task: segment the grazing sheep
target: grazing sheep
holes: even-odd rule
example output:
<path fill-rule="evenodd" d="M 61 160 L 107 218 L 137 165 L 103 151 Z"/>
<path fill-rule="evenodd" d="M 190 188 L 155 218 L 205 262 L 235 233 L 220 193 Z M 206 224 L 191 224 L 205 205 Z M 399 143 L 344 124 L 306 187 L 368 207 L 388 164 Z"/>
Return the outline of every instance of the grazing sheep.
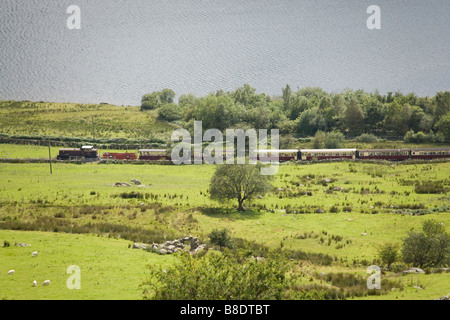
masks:
<path fill-rule="evenodd" d="M 37 250 L 36 252 L 34 252 L 32 253 L 32 257 L 36 257 L 38 254 Z"/>
<path fill-rule="evenodd" d="M 15 270 L 10 270 L 7 274 L 7 275 L 11 275 L 15 273 Z"/>
<path fill-rule="evenodd" d="M 43 282 L 42 286 L 49 286 L 50 284 L 50 280 L 47 280 Z"/>
<path fill-rule="evenodd" d="M 37 280 L 33 281 L 33 285 L 31 286 L 36 287 L 37 285 L 37 281 L 35 281 Z"/>

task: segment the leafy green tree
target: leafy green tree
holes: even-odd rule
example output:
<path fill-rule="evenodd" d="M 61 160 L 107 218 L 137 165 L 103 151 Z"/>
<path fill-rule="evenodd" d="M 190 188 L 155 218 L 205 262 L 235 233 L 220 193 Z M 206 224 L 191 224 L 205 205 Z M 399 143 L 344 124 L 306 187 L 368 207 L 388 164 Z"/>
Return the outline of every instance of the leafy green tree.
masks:
<path fill-rule="evenodd" d="M 174 102 L 175 94 L 174 90 L 168 89 L 164 89 L 162 90 L 163 91 L 146 94 L 142 97 L 141 104 L 141 111 L 148 110 L 152 110 L 160 108 L 162 105 L 166 104 L 170 104 Z"/>
<path fill-rule="evenodd" d="M 403 258 L 405 263 L 410 263 L 417 267 L 423 268 L 432 267 L 438 267 L 449 263 L 450 236 L 447 233 L 442 223 L 437 222 L 433 220 L 426 220 L 422 226 L 422 233 L 410 231 L 403 242 L 402 251 Z"/>
<path fill-rule="evenodd" d="M 288 261 L 276 255 L 272 255 L 263 259 L 250 258 L 242 251 L 234 252 L 227 250 L 220 252 L 210 250 L 205 255 L 192 255 L 188 253 L 181 253 L 178 257 L 179 261 L 168 267 L 150 265 L 148 278 L 141 285 L 145 299 L 152 300 L 250 300 L 281 300 L 285 298 L 289 288 L 293 287 L 295 277 L 290 275 L 291 267 Z"/>
<path fill-rule="evenodd" d="M 351 99 L 351 100 L 344 114 L 344 123 L 347 129 L 350 136 L 359 136 L 363 131 L 364 115 L 360 106 L 356 99 Z"/>
<path fill-rule="evenodd" d="M 400 255 L 399 251 L 401 246 L 397 243 L 386 243 L 381 245 L 378 249 L 378 255 L 380 260 L 387 265 L 388 270 L 392 264 L 397 261 L 398 261 Z"/>
<path fill-rule="evenodd" d="M 149 110 L 153 110 L 158 109 L 162 104 L 162 100 L 161 102 L 160 96 L 158 92 L 152 92 L 154 93 L 144 95 L 142 99 L 141 106 L 141 111 Z"/>
<path fill-rule="evenodd" d="M 319 111 L 317 107 L 303 111 L 297 120 L 296 133 L 300 136 L 314 136 L 317 131 L 325 129 L 325 120 L 323 116 Z"/>
<path fill-rule="evenodd" d="M 449 142 L 450 142 L 450 112 L 445 115 L 441 117 L 439 121 L 437 122 L 435 126 L 437 134 L 441 135 L 442 136 L 444 141 Z"/>
<path fill-rule="evenodd" d="M 176 121 L 182 119 L 183 115 L 182 110 L 179 106 L 173 103 L 169 103 L 164 105 L 158 109 L 158 118 L 159 120 L 171 122 Z"/>
<path fill-rule="evenodd" d="M 261 165 L 252 165 L 248 164 L 242 165 L 241 164 L 229 165 L 223 164 L 225 165 L 218 166 L 211 180 L 209 190 L 211 198 L 218 201 L 229 200 L 237 200 L 238 204 L 237 211 L 245 211 L 243 205 L 246 200 L 249 200 L 259 195 L 263 195 L 271 189 L 270 181 L 273 177 L 271 176 L 261 175 Z"/>
<path fill-rule="evenodd" d="M 286 85 L 286 87 L 282 89 L 282 94 L 284 110 L 286 111 L 290 109 L 292 95 L 292 91 L 290 86 L 288 85 Z"/>
<path fill-rule="evenodd" d="M 438 92 L 435 96 L 436 105 L 435 114 L 437 118 L 438 118 L 450 112 L 450 91 L 446 91 L 444 92 Z"/>
<path fill-rule="evenodd" d="M 341 132 L 334 131 L 326 134 L 325 141 L 325 147 L 328 149 L 337 149 L 342 148 L 345 137 L 344 136 Z"/>
<path fill-rule="evenodd" d="M 316 149 L 323 149 L 325 148 L 325 144 L 326 136 L 327 136 L 325 132 L 318 130 L 320 131 L 317 131 L 314 137 L 313 144 L 313 148 Z"/>

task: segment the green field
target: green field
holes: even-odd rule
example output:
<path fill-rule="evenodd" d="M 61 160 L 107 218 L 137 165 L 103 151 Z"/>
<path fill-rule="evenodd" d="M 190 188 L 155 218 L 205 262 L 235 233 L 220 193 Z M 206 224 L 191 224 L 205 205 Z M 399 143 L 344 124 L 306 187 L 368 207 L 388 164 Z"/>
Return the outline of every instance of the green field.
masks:
<path fill-rule="evenodd" d="M 236 203 L 218 203 L 209 199 L 208 188 L 215 166 L 179 166 L 112 164 L 76 164 L 54 163 L 52 176 L 48 164 L 0 164 L 1 185 L 0 190 L 0 242 L 8 241 L 12 247 L 0 248 L 0 284 L 0 298 L 15 299 L 140 299 L 140 292 L 138 286 L 145 278 L 145 265 L 152 263 L 172 263 L 175 258 L 127 248 L 134 242 L 160 242 L 188 235 L 198 236 L 204 244 L 208 242 L 208 234 L 215 229 L 228 228 L 234 238 L 245 239 L 264 247 L 327 255 L 334 261 L 329 265 L 301 259 L 296 260 L 304 282 L 321 283 L 313 274 L 320 272 L 337 272 L 354 273 L 364 276 L 366 267 L 377 262 L 377 246 L 387 242 L 400 242 L 411 229 L 420 229 L 423 221 L 431 218 L 443 223 L 450 232 L 449 198 L 450 162 L 415 164 L 383 164 L 352 162 L 314 164 L 283 164 L 274 180 L 272 192 L 247 204 L 247 213 L 236 212 Z M 402 291 L 392 291 L 389 295 L 362 297 L 382 299 L 435 299 L 449 293 L 450 273 L 435 273 L 423 275 L 401 276 L 389 273 L 385 276 L 402 282 Z M 65 284 L 68 276 L 65 272 L 69 265 L 79 265 L 82 273 L 82 291 L 68 290 Z M 418 194 L 415 187 L 421 181 L 439 181 L 440 193 Z M 139 179 L 144 186 L 116 187 L 115 182 L 129 182 L 133 179 Z M 32 280 L 42 281 L 52 279 L 52 286 L 31 288 Z M 13 246 L 14 242 L 31 244 L 31 248 L 18 248 Z M 40 252 L 38 258 L 30 258 L 34 249 Z M 9 269 L 17 270 L 14 276 L 5 276 Z M 414 289 L 419 285 L 424 289 Z"/>

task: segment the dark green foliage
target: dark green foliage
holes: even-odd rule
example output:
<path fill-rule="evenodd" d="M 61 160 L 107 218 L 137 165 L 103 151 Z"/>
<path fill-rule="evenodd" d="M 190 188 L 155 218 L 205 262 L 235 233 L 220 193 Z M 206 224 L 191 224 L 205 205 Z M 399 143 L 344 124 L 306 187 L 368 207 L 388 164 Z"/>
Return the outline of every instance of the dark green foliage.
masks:
<path fill-rule="evenodd" d="M 217 200 L 229 200 L 233 199 L 238 201 L 238 211 L 245 211 L 243 205 L 244 201 L 251 199 L 259 195 L 263 195 L 270 190 L 271 186 L 269 182 L 274 177 L 261 174 L 261 165 L 249 165 L 251 164 L 243 165 L 225 165 L 218 166 L 211 180 L 210 187 L 209 189 L 211 198 Z"/>
<path fill-rule="evenodd" d="M 409 263 L 416 267 L 422 268 L 435 267 L 446 265 L 450 262 L 450 237 L 446 232 L 443 224 L 433 220 L 427 220 L 423 223 L 422 232 L 421 233 L 413 231 L 409 232 L 407 237 L 403 241 L 402 253 L 404 262 Z"/>
<path fill-rule="evenodd" d="M 287 290 L 291 287 L 293 282 L 288 273 L 291 267 L 289 263 L 280 256 L 272 255 L 262 260 L 247 256 L 243 251 L 225 251 L 221 253 L 210 251 L 206 254 L 198 256 L 193 256 L 188 253 L 182 253 L 179 257 L 179 262 L 167 268 L 150 266 L 150 273 L 147 281 L 141 284 L 145 299 L 160 300 L 280 300 L 286 297 Z"/>
<path fill-rule="evenodd" d="M 415 186 L 415 192 L 419 194 L 437 194 L 444 193 L 446 192 L 448 188 L 446 188 L 443 181 L 421 181 L 423 182 L 418 182 Z"/>
<path fill-rule="evenodd" d="M 213 230 L 209 235 L 210 240 L 211 244 L 217 245 L 221 247 L 227 247 L 231 248 L 232 246 L 232 240 L 228 229 L 224 229 L 220 230 Z"/>
<path fill-rule="evenodd" d="M 387 268 L 390 268 L 391 265 L 399 259 L 399 253 L 400 245 L 396 243 L 385 243 L 378 248 L 378 255 L 380 260 L 387 265 Z"/>

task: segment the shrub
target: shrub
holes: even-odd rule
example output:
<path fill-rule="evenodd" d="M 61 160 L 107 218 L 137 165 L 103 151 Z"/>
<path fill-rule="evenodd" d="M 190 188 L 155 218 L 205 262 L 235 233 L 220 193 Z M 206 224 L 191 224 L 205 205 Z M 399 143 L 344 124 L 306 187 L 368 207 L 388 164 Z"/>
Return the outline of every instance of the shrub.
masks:
<path fill-rule="evenodd" d="M 229 230 L 225 229 L 221 229 L 223 230 L 213 230 L 209 235 L 210 240 L 211 244 L 214 244 L 220 246 L 221 248 L 226 247 L 232 248 L 232 242 L 231 238 L 229 234 Z"/>
<path fill-rule="evenodd" d="M 400 245 L 395 243 L 385 243 L 378 248 L 378 255 L 380 260 L 387 265 L 388 270 L 389 269 L 393 263 L 397 261 L 399 257 L 399 251 Z"/>
<path fill-rule="evenodd" d="M 163 300 L 280 300 L 286 297 L 286 292 L 293 284 L 293 278 L 287 275 L 291 268 L 289 263 L 280 256 L 274 255 L 261 261 L 254 258 L 250 258 L 242 251 L 233 251 L 226 250 L 221 253 L 210 251 L 205 255 L 197 256 L 184 252 L 179 255 L 179 262 L 166 268 L 150 266 L 149 278 L 140 285 L 143 290 L 144 299 Z"/>
<path fill-rule="evenodd" d="M 422 181 L 415 185 L 415 192 L 418 194 L 435 194 L 444 193 L 448 190 L 444 187 L 444 183 L 441 181 Z"/>
<path fill-rule="evenodd" d="M 403 240 L 402 252 L 403 258 L 405 263 L 410 263 L 416 267 L 423 268 L 436 267 L 450 263 L 449 251 L 450 245 L 450 237 L 446 232 L 442 223 L 439 223 L 433 220 L 426 220 L 423 224 L 422 228 L 423 232 L 422 233 L 411 231 L 409 232 L 407 237 Z"/>
<path fill-rule="evenodd" d="M 363 134 L 358 137 L 355 139 L 359 142 L 366 143 L 374 143 L 378 141 L 378 139 L 375 135 L 371 134 Z"/>

